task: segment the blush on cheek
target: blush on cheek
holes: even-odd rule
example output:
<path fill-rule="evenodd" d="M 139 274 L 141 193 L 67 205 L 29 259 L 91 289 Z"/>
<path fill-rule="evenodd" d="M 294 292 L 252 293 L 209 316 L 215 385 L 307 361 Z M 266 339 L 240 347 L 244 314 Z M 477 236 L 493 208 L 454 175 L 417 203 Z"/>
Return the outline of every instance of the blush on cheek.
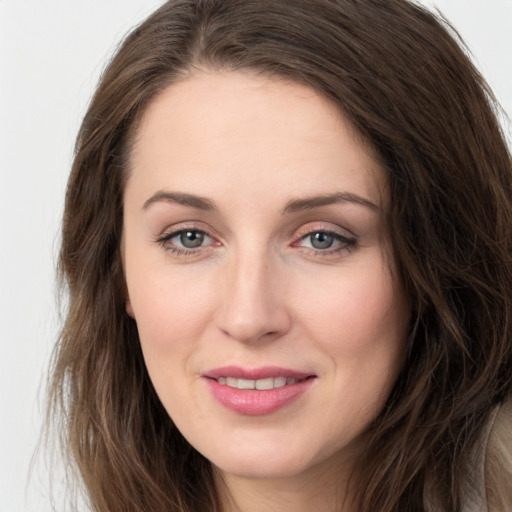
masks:
<path fill-rule="evenodd" d="M 180 343 L 189 345 L 199 337 L 204 327 L 204 319 L 209 317 L 203 313 L 211 307 L 206 295 L 196 291 L 183 293 L 175 286 L 163 287 L 152 287 L 150 282 L 145 290 L 138 290 L 139 303 L 134 304 L 141 342 L 148 349 L 164 355 L 168 351 L 175 350 Z"/>
<path fill-rule="evenodd" d="M 352 353 L 356 356 L 366 350 L 373 350 L 382 343 L 394 345 L 404 337 L 407 318 L 402 322 L 397 323 L 397 312 L 406 310 L 402 301 L 390 282 L 383 277 L 371 275 L 366 280 L 359 277 L 353 279 L 354 283 L 345 283 L 342 291 L 334 286 L 323 295 L 321 300 L 316 299 L 314 303 L 304 304 L 305 313 L 310 319 L 310 326 L 315 326 L 315 332 L 323 338 L 332 340 L 334 350 L 348 353 Z"/>

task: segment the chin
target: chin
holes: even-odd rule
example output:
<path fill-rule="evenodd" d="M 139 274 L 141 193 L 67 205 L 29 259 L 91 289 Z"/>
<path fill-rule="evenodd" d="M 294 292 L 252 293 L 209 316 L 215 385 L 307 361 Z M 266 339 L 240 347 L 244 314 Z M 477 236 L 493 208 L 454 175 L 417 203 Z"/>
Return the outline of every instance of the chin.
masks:
<path fill-rule="evenodd" d="M 320 447 L 315 451 L 310 444 L 309 451 L 305 446 L 297 447 L 290 443 L 282 442 L 277 445 L 270 445 L 264 446 L 264 443 L 254 443 L 250 446 L 240 447 L 234 446 L 221 453 L 204 454 L 215 466 L 222 473 L 248 479 L 285 479 L 307 474 L 310 470 L 322 468 L 329 470 L 341 462 L 342 456 L 340 451 L 324 450 Z"/>

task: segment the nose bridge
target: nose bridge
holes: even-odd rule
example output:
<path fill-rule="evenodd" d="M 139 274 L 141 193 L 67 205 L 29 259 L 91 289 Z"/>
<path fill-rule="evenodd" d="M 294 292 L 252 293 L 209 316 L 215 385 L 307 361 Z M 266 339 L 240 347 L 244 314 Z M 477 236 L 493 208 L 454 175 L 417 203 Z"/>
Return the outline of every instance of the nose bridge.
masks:
<path fill-rule="evenodd" d="M 261 248 L 241 247 L 228 258 L 224 275 L 225 282 L 220 284 L 224 289 L 218 316 L 218 326 L 225 333 L 238 341 L 247 342 L 255 341 L 262 338 L 278 337 L 289 329 L 289 321 L 282 295 L 278 293 L 277 281 L 279 272 L 278 267 L 272 260 L 267 252 Z"/>

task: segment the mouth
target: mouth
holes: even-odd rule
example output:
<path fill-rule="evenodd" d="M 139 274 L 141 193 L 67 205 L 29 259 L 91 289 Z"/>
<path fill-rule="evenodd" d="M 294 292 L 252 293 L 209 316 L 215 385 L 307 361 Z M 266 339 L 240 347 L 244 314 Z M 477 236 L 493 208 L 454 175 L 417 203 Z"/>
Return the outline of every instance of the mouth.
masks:
<path fill-rule="evenodd" d="M 234 366 L 225 366 L 213 369 L 204 373 L 203 377 L 217 381 L 218 384 L 241 390 L 269 390 L 297 384 L 308 379 L 316 378 L 316 374 L 275 366 L 268 366 L 253 368 Z"/>
<path fill-rule="evenodd" d="M 215 380 L 221 385 L 241 390 L 271 390 L 293 385 L 314 377 L 315 376 L 310 376 L 299 378 L 281 376 L 256 379 L 247 379 L 228 376 L 221 376 L 213 380 Z"/>
<path fill-rule="evenodd" d="M 313 382 L 317 379 L 317 375 L 291 369 L 271 366 L 256 368 L 252 368 L 233 366 L 226 366 L 208 371 L 202 375 L 214 399 L 230 411 L 240 415 L 261 416 L 271 414 L 289 406 L 296 401 L 310 389 Z"/>

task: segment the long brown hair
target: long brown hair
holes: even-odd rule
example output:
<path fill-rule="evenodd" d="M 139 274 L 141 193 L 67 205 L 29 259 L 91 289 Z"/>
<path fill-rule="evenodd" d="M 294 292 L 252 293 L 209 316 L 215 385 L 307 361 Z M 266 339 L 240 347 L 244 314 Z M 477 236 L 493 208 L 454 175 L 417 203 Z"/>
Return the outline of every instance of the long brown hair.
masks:
<path fill-rule="evenodd" d="M 131 143 L 141 115 L 156 94 L 197 67 L 234 70 L 249 69 L 308 85 L 333 102 L 367 142 L 386 170 L 391 198 L 387 221 L 398 276 L 408 294 L 413 312 L 405 364 L 385 407 L 367 431 L 367 444 L 353 482 L 359 512 L 425 511 L 427 500 L 443 511 L 458 512 L 472 487 L 470 467 L 474 450 L 491 410 L 512 394 L 512 161 L 498 123 L 492 94 L 466 55 L 455 32 L 446 23 L 408 0 L 170 0 L 128 36 L 104 73 L 80 129 L 66 197 L 60 265 L 61 277 L 69 296 L 66 321 L 55 353 L 52 370 L 50 417 L 60 416 L 63 442 L 84 483 L 93 508 L 99 512 L 188 512 L 221 511 L 209 462 L 183 439 L 158 399 L 145 368 L 134 321 L 125 313 L 120 246 L 124 189 Z"/>

